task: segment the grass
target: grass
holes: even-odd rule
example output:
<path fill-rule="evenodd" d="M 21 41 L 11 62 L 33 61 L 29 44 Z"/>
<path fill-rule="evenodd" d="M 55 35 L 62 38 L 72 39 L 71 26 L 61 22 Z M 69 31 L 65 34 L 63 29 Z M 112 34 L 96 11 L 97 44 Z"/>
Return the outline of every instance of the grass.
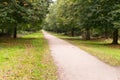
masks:
<path fill-rule="evenodd" d="M 57 80 L 56 72 L 56 68 L 51 57 L 49 53 L 49 50 L 47 42 L 44 38 L 43 34 L 40 32 L 37 33 L 29 34 L 17 39 L 4 38 L 0 38 L 0 80 Z"/>
<path fill-rule="evenodd" d="M 102 40 L 104 39 L 98 40 L 86 40 L 88 41 L 82 40 L 78 37 L 73 37 L 65 36 L 60 34 L 52 33 L 53 34 L 58 37 L 68 41 L 69 42 L 88 52 L 94 56 L 96 56 L 96 57 L 104 62 L 113 66 L 120 66 L 120 45 L 114 45 L 110 44 L 111 42 L 111 40 L 110 39 Z"/>

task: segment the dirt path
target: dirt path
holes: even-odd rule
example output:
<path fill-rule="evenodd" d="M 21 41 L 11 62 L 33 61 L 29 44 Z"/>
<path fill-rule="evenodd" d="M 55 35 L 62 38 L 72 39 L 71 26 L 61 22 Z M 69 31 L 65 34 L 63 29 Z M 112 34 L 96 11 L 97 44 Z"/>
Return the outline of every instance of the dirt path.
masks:
<path fill-rule="evenodd" d="M 120 71 L 115 68 L 108 65 L 102 62 L 96 58 L 92 56 L 86 52 L 67 42 L 63 40 L 56 38 L 56 37 L 49 34 L 43 31 L 44 34 L 46 39 L 48 40 L 51 52 L 55 62 L 58 67 L 59 79 L 60 80 L 120 80 L 120 75 L 119 73 Z"/>

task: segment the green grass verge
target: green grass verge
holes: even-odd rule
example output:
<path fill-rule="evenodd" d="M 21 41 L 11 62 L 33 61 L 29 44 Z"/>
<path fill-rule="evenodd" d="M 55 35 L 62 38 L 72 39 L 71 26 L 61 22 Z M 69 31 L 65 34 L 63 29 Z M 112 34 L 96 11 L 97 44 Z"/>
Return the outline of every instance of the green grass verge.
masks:
<path fill-rule="evenodd" d="M 49 53 L 49 50 L 47 42 L 44 38 L 43 34 L 40 32 L 36 33 L 35 33 L 27 35 L 17 39 L 4 38 L 0 38 L 0 80 L 57 80 L 56 72 L 56 68 L 53 62 L 52 58 Z"/>
<path fill-rule="evenodd" d="M 78 37 L 73 37 L 65 36 L 60 34 L 52 33 L 54 35 L 65 40 L 66 40 L 71 43 L 88 52 L 94 56 L 96 56 L 96 57 L 104 62 L 109 64 L 113 66 L 120 66 L 120 45 L 114 45 L 110 44 L 111 42 L 111 40 L 110 39 L 104 40 L 90 40 L 86 41 L 84 40 L 80 40 L 80 38 Z"/>

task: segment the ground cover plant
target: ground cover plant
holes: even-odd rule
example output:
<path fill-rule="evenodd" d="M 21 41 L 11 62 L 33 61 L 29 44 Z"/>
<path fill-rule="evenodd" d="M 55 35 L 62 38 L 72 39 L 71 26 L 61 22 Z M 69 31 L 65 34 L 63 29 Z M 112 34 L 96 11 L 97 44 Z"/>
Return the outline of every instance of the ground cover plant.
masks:
<path fill-rule="evenodd" d="M 17 39 L 5 38 L 0 38 L 0 80 L 57 80 L 56 73 L 56 68 L 53 63 L 53 61 L 49 53 L 49 50 L 48 45 L 46 41 L 43 37 L 43 34 L 40 32 L 36 33 L 29 34 Z"/>

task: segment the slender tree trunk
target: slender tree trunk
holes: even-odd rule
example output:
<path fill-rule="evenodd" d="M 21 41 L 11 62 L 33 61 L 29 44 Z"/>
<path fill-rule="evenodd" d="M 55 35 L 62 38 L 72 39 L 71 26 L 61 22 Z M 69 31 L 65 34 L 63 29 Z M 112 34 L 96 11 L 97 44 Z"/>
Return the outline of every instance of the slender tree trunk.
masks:
<path fill-rule="evenodd" d="M 90 29 L 86 29 L 85 34 L 85 40 L 90 40 Z"/>
<path fill-rule="evenodd" d="M 113 34 L 113 40 L 112 44 L 118 44 L 118 29 L 114 29 Z"/>
<path fill-rule="evenodd" d="M 17 38 L 17 26 L 14 26 L 13 38 Z"/>
<path fill-rule="evenodd" d="M 73 30 L 72 28 L 71 33 L 72 38 L 75 34 L 74 33 L 74 29 Z"/>

